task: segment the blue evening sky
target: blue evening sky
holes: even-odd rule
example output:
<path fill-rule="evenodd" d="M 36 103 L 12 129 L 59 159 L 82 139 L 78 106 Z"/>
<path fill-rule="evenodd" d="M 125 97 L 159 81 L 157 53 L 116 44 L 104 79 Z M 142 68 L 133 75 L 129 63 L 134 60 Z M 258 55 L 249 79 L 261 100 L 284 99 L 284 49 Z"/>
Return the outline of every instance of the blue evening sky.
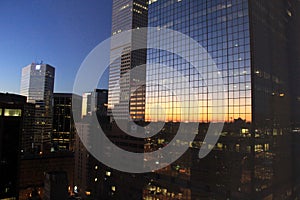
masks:
<path fill-rule="evenodd" d="M 84 59 L 93 48 L 102 41 L 111 36 L 111 8 L 112 0 L 12 0 L 0 0 L 0 92 L 4 92 L 19 93 L 21 74 L 21 69 L 25 66 L 33 62 L 38 62 L 42 61 L 56 67 L 55 88 L 55 92 L 71 92 L 76 73 Z M 107 88 L 107 73 L 105 80 L 99 86 L 103 88 Z"/>

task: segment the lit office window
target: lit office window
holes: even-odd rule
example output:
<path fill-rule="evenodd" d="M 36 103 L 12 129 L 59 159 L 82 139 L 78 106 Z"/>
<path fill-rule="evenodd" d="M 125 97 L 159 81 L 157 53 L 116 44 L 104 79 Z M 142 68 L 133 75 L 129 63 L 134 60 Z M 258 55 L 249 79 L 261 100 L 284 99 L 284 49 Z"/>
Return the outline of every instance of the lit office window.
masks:
<path fill-rule="evenodd" d="M 111 172 L 107 171 L 106 172 L 106 176 L 111 176 Z"/>
<path fill-rule="evenodd" d="M 4 112 L 4 116 L 21 116 L 22 111 L 20 110 L 22 109 L 5 109 Z"/>

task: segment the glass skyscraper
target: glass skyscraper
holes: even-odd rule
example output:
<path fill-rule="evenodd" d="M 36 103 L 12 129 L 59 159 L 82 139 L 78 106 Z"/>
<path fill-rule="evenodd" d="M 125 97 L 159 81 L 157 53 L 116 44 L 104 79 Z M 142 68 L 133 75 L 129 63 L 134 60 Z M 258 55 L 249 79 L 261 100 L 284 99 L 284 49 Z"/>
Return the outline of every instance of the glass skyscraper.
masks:
<path fill-rule="evenodd" d="M 217 91 L 208 91 L 207 87 L 215 84 L 217 78 L 214 73 L 208 73 L 205 77 L 194 69 L 194 67 L 183 58 L 170 52 L 156 49 L 147 49 L 147 65 L 146 72 L 145 105 L 144 118 L 139 118 L 149 122 L 163 121 L 168 122 L 157 136 L 145 139 L 144 152 L 162 148 L 169 143 L 178 128 L 179 123 L 200 123 L 196 137 L 189 149 L 179 160 L 167 167 L 144 176 L 143 199 L 292 199 L 299 198 L 299 181 L 295 158 L 298 149 L 293 136 L 299 129 L 299 93 L 295 85 L 299 82 L 299 45 L 299 1 L 291 0 L 262 1 L 258 0 L 218 0 L 214 1 L 170 0 L 150 0 L 147 5 L 147 22 L 149 27 L 155 27 L 159 30 L 168 28 L 185 34 L 199 43 L 212 58 L 223 80 L 225 95 L 220 97 Z M 198 154 L 210 122 L 215 120 L 213 113 L 215 98 L 224 99 L 224 128 L 218 141 L 209 155 L 199 160 Z M 135 1 L 114 1 L 113 14 L 113 34 L 117 34 L 125 30 L 139 26 L 132 26 L 132 13 L 136 13 L 132 7 Z M 129 114 L 134 120 L 131 104 L 129 110 L 122 107 L 122 96 L 127 98 L 123 103 L 131 103 L 130 92 L 130 77 L 124 83 L 120 83 L 119 91 L 109 87 L 109 109 L 114 107 L 118 113 Z M 133 62 L 129 48 L 110 68 L 110 86 L 119 80 L 122 74 L 138 65 L 129 65 Z M 191 49 L 182 42 L 173 37 L 173 47 L 188 53 L 189 57 L 200 62 L 200 68 L 210 69 L 213 67 L 203 55 Z M 174 90 L 185 102 L 182 106 L 178 101 L 178 97 L 157 83 L 162 80 L 170 80 L 168 87 Z M 184 81 L 160 66 L 151 64 L 157 63 L 172 68 L 186 77 Z M 136 140 L 129 141 L 128 137 L 119 137 L 117 143 L 121 146 L 132 146 Z M 120 189 L 115 194 L 126 199 L 130 191 L 126 191 L 123 196 Z M 154 37 L 150 32 L 147 36 L 150 42 Z M 141 192 L 139 189 L 133 190 L 133 194 Z M 165 41 L 158 38 L 163 47 Z M 126 64 L 127 68 L 123 68 L 120 63 Z M 125 22 L 130 23 L 124 30 Z M 128 60 L 122 60 L 124 54 Z M 125 90 L 126 95 L 122 95 Z"/>
<path fill-rule="evenodd" d="M 187 115 L 182 117 L 176 98 L 164 88 L 154 84 L 148 84 L 146 91 L 146 120 L 164 120 L 163 111 L 151 105 L 160 104 L 166 111 L 167 115 L 165 120 L 175 122 L 190 122 L 197 121 L 202 122 L 199 127 L 199 132 L 190 150 L 176 163 L 165 169 L 158 172 L 158 178 L 151 182 L 144 193 L 146 198 L 170 199 L 174 198 L 191 199 L 281 199 L 297 197 L 298 186 L 293 184 L 293 164 L 291 134 L 291 124 L 300 117 L 295 114 L 292 120 L 292 110 L 297 108 L 291 104 L 291 98 L 296 99 L 293 78 L 289 75 L 300 68 L 295 62 L 297 58 L 291 49 L 300 49 L 296 46 L 288 47 L 297 40 L 294 31 L 300 30 L 291 25 L 297 26 L 294 21 L 299 21 L 299 2 L 293 1 L 224 0 L 208 1 L 168 0 L 164 1 L 156 0 L 150 0 L 148 8 L 148 26 L 160 29 L 167 28 L 182 32 L 198 42 L 203 46 L 212 57 L 222 76 L 225 87 L 224 103 L 225 115 L 225 125 L 219 141 L 212 152 L 205 159 L 199 160 L 198 155 L 198 149 L 201 145 L 207 129 L 206 123 L 215 120 L 212 116 L 213 103 L 212 99 L 218 96 L 207 92 L 207 86 L 213 85 L 216 78 L 211 73 L 204 77 L 195 71 L 191 65 L 182 58 L 168 52 L 154 49 L 148 49 L 147 58 L 147 64 L 158 63 L 171 67 L 188 77 L 189 82 L 176 82 L 178 79 L 159 67 L 147 68 L 147 82 L 154 83 L 164 79 L 173 79 L 171 87 L 188 102 L 183 109 L 187 109 Z M 201 60 L 202 56 L 190 50 L 188 46 L 181 45 L 182 51 L 190 51 L 189 56 L 195 59 L 199 58 L 200 67 L 209 68 L 207 59 Z M 190 100 L 191 95 L 196 95 L 198 99 L 196 104 Z M 200 106 L 199 113 L 193 112 L 195 105 Z M 174 45 L 183 44 L 174 38 Z M 158 189 L 163 192 L 153 192 Z M 160 41 L 163 46 L 165 41 Z M 147 38 L 152 39 L 150 34 Z"/>
<path fill-rule="evenodd" d="M 27 102 L 34 103 L 36 111 L 35 110 L 34 139 L 34 147 L 37 151 L 42 152 L 43 150 L 43 144 L 50 144 L 51 135 L 52 129 L 52 115 L 53 107 L 52 103 L 53 95 L 54 84 L 55 68 L 47 64 L 40 64 L 32 63 L 22 69 L 21 85 L 20 94 L 27 97 Z"/>

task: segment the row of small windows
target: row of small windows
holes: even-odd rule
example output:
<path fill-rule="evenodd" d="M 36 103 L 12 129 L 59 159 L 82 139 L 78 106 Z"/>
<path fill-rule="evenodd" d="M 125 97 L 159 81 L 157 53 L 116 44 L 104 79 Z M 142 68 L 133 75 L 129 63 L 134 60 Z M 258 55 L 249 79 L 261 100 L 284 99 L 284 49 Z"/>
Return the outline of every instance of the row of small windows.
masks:
<path fill-rule="evenodd" d="M 192 15 L 199 14 L 196 16 L 201 16 L 210 15 L 214 16 L 219 14 L 220 13 L 222 14 L 234 12 L 244 10 L 248 10 L 247 5 L 248 4 L 236 4 L 233 6 L 229 6 L 230 5 L 229 3 L 227 8 L 224 4 L 222 9 L 217 9 L 217 7 L 208 6 L 199 4 L 197 5 L 188 5 L 188 2 L 184 4 L 177 5 L 175 6 L 163 7 L 162 5 L 154 6 L 150 6 L 148 11 L 152 14 L 164 13 L 173 12 L 171 11 L 178 13 L 183 12 L 187 12 Z M 196 2 L 200 2 L 202 1 L 198 1 Z M 189 1 L 192 2 L 194 1 Z"/>
<path fill-rule="evenodd" d="M 219 48 L 213 48 L 216 49 L 222 48 L 225 49 L 229 47 L 234 47 L 238 46 L 249 45 L 250 41 L 249 38 L 249 34 L 250 34 L 248 30 L 244 31 L 238 31 L 228 34 L 228 32 L 221 31 L 211 32 L 213 33 L 208 33 L 205 31 L 200 29 L 198 30 L 190 31 L 186 34 L 188 35 L 198 42 L 204 47 L 211 45 L 220 46 Z M 162 39 L 156 38 L 155 39 L 152 35 L 148 36 L 148 42 L 149 44 L 155 41 L 155 42 L 159 42 L 161 46 L 167 46 L 181 48 L 188 45 L 187 41 L 177 40 L 174 37 L 173 41 L 173 45 L 168 43 Z"/>
<path fill-rule="evenodd" d="M 218 69 L 218 71 L 211 71 L 212 69 L 211 70 L 212 65 L 208 65 L 204 62 L 202 63 L 201 61 L 197 62 L 200 68 L 199 67 L 197 71 L 192 65 L 184 64 L 176 64 L 175 65 L 173 61 L 167 61 L 162 63 L 160 63 L 171 68 L 175 69 L 177 72 L 173 73 L 168 73 L 167 72 L 168 68 L 164 69 L 155 68 L 150 66 L 147 70 L 147 77 L 151 78 L 152 77 L 170 78 L 175 76 L 179 76 L 181 74 L 187 76 L 185 75 L 193 76 L 192 78 L 196 80 L 202 80 L 202 78 L 207 78 L 205 77 L 211 78 L 216 77 L 216 78 L 220 76 L 224 78 L 235 76 L 245 76 L 250 75 L 250 67 L 246 65 L 247 63 L 242 61 L 238 61 L 234 62 L 226 63 L 223 64 L 221 63 L 217 65 Z M 162 73 L 167 73 L 168 74 L 160 74 Z"/>
<path fill-rule="evenodd" d="M 247 10 L 242 10 L 234 12 L 228 13 L 220 13 L 213 15 L 201 15 L 201 11 L 196 13 L 193 14 L 195 15 L 190 15 L 190 11 L 188 10 L 185 12 L 181 12 L 181 13 L 175 12 L 175 11 L 171 12 L 166 11 L 166 12 L 161 11 L 160 18 L 156 17 L 157 15 L 153 14 L 153 18 L 152 16 L 151 18 L 152 14 L 150 14 L 149 21 L 149 23 L 162 22 L 166 22 L 172 19 L 173 19 L 174 24 L 182 23 L 186 21 L 190 21 L 195 23 L 199 22 L 206 23 L 210 23 L 214 22 L 214 24 L 217 22 L 228 22 L 233 20 L 237 20 L 240 24 L 241 23 L 248 21 L 248 15 Z M 177 13 L 176 17 L 174 17 L 174 13 L 173 12 Z"/>

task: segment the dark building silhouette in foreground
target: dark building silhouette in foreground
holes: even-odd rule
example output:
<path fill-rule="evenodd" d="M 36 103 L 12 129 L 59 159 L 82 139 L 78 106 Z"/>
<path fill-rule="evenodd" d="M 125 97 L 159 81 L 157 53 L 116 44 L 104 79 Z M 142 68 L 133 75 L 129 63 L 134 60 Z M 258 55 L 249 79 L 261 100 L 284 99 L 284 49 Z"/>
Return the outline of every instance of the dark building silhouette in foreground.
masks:
<path fill-rule="evenodd" d="M 42 199 L 44 198 L 45 186 L 46 173 L 56 172 L 58 171 L 62 171 L 66 172 L 67 178 L 68 190 L 69 194 L 72 194 L 74 187 L 74 165 L 75 167 L 74 158 L 74 153 L 69 151 L 62 151 L 60 152 L 52 152 L 47 154 L 39 155 L 30 155 L 22 158 L 19 165 L 20 166 L 19 191 L 19 200 L 26 200 L 33 196 L 37 193 Z"/>
<path fill-rule="evenodd" d="M 68 182 L 67 173 L 62 171 L 58 171 L 54 172 L 48 172 L 45 177 L 45 186 L 44 198 L 42 199 L 49 200 L 57 200 L 59 199 L 64 200 L 68 198 Z"/>
<path fill-rule="evenodd" d="M 32 118 L 30 114 L 34 107 L 32 104 L 26 103 L 26 97 L 18 95 L 5 93 L 7 94 L 0 93 L 0 175 L 0 199 L 12 198 L 13 199 L 18 199 L 19 179 L 19 175 L 20 157 L 24 150 L 25 149 L 20 147 L 25 143 L 30 135 L 31 126 L 30 121 Z"/>

